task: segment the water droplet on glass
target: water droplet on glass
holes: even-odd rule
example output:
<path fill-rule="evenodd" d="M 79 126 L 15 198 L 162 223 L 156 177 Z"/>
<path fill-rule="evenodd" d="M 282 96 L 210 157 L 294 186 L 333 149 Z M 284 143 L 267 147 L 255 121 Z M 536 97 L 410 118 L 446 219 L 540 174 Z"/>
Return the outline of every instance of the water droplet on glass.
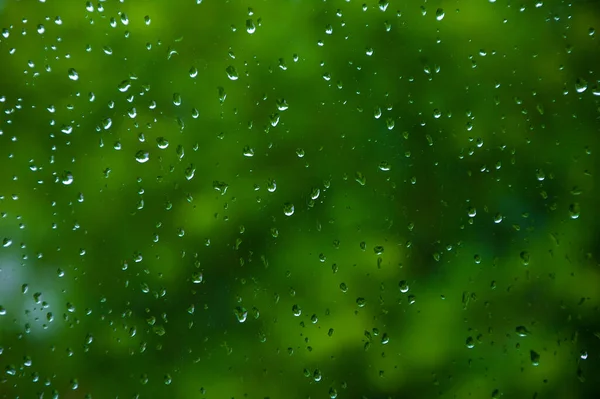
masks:
<path fill-rule="evenodd" d="M 120 92 L 126 92 L 131 86 L 131 82 L 128 78 L 127 80 L 123 80 L 117 87 Z"/>
<path fill-rule="evenodd" d="M 202 272 L 197 271 L 192 273 L 192 281 L 194 284 L 198 284 L 202 282 L 203 280 L 203 276 Z"/>
<path fill-rule="evenodd" d="M 104 118 L 102 121 L 102 127 L 106 130 L 108 130 L 112 125 L 112 119 L 110 118 Z"/>
<path fill-rule="evenodd" d="M 436 11 L 436 20 L 440 21 L 444 18 L 445 14 L 443 9 L 442 8 L 438 8 Z"/>
<path fill-rule="evenodd" d="M 149 153 L 146 151 L 140 150 L 136 153 L 135 157 L 138 163 L 146 163 L 149 159 Z"/>
<path fill-rule="evenodd" d="M 524 266 L 528 266 L 530 261 L 530 256 L 528 252 L 526 251 L 522 251 L 520 254 L 520 256 L 522 263 Z"/>
<path fill-rule="evenodd" d="M 246 309 L 242 307 L 239 306 L 234 309 L 234 313 L 238 322 L 243 323 L 247 320 L 247 317 L 248 313 Z"/>
<path fill-rule="evenodd" d="M 182 102 L 182 98 L 180 94 L 178 93 L 174 93 L 173 96 L 173 104 L 176 106 L 180 106 Z"/>
<path fill-rule="evenodd" d="M 74 81 L 78 80 L 79 77 L 77 72 L 74 68 L 70 68 L 68 71 L 68 75 L 69 79 L 73 80 Z"/>
<path fill-rule="evenodd" d="M 234 81 L 238 79 L 238 73 L 235 67 L 231 66 L 226 67 L 226 71 L 227 75 L 230 80 Z"/>
<path fill-rule="evenodd" d="M 357 171 L 355 175 L 355 180 L 362 186 L 364 186 L 366 183 L 366 178 L 362 173 Z"/>
<path fill-rule="evenodd" d="M 529 333 L 528 329 L 524 326 L 517 326 L 515 330 L 517 334 L 521 337 L 525 337 L 525 336 L 529 335 Z"/>
<path fill-rule="evenodd" d="M 284 98 L 280 98 L 282 99 L 277 100 L 277 107 L 279 111 L 283 111 L 287 110 L 289 106 L 288 106 L 287 102 Z"/>
<path fill-rule="evenodd" d="M 311 190 L 310 197 L 313 200 L 315 200 L 319 198 L 320 194 L 320 189 L 316 187 Z"/>
<path fill-rule="evenodd" d="M 381 171 L 389 171 L 391 169 L 391 165 L 386 161 L 381 161 L 383 162 L 380 162 L 379 166 L 378 166 Z"/>
<path fill-rule="evenodd" d="M 571 219 L 578 219 L 580 215 L 580 207 L 579 203 L 574 203 L 569 205 L 569 215 Z"/>
<path fill-rule="evenodd" d="M 245 146 L 243 149 L 243 155 L 246 157 L 253 157 L 254 155 L 254 149 L 253 149 L 249 146 Z"/>
<path fill-rule="evenodd" d="M 253 34 L 256 30 L 256 27 L 252 19 L 248 19 L 247 21 L 246 19 L 246 30 L 249 34 Z"/>
<path fill-rule="evenodd" d="M 294 213 L 295 209 L 293 204 L 291 203 L 285 203 L 283 207 L 284 214 L 287 216 L 292 216 Z"/>
<path fill-rule="evenodd" d="M 292 307 L 292 311 L 293 315 L 297 317 L 301 315 L 302 311 L 300 307 L 296 304 L 295 303 Z"/>
<path fill-rule="evenodd" d="M 467 348 L 472 349 L 474 346 L 474 341 L 473 337 L 469 336 L 470 337 L 467 337 L 465 344 Z"/>
<path fill-rule="evenodd" d="M 62 176 L 61 182 L 65 185 L 69 185 L 72 184 L 74 179 L 72 173 L 67 171 L 65 171 Z"/>
<path fill-rule="evenodd" d="M 404 280 L 403 280 L 399 282 L 399 288 L 402 293 L 405 293 L 409 291 L 409 287 L 406 281 Z"/>
<path fill-rule="evenodd" d="M 581 78 L 578 78 L 576 81 L 575 86 L 576 90 L 578 93 L 582 93 L 586 91 L 588 86 L 588 85 L 587 81 Z"/>
<path fill-rule="evenodd" d="M 228 188 L 228 184 L 224 182 L 220 181 L 213 181 L 213 188 L 217 191 L 221 193 L 221 195 L 225 195 L 225 192 L 226 194 Z"/>
<path fill-rule="evenodd" d="M 158 148 L 163 149 L 164 149 L 168 148 L 169 144 L 168 140 L 163 137 L 159 137 L 155 140 L 157 141 Z"/>
<path fill-rule="evenodd" d="M 470 217 L 475 217 L 477 212 L 476 213 L 476 208 L 472 207 L 468 207 L 467 211 L 467 215 Z"/>
<path fill-rule="evenodd" d="M 538 366 L 539 364 L 540 359 L 540 355 L 536 352 L 532 350 L 530 352 L 530 356 L 531 362 L 533 366 Z"/>

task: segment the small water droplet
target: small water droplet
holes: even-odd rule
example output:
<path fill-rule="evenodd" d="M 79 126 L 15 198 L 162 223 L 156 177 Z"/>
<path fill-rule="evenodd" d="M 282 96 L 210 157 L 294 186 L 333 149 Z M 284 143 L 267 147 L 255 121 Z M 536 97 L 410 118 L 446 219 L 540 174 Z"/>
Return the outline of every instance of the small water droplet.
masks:
<path fill-rule="evenodd" d="M 79 76 L 77 72 L 74 68 L 70 68 L 68 71 L 68 76 L 71 80 L 75 81 L 79 79 Z"/>
<path fill-rule="evenodd" d="M 381 171 L 389 171 L 391 169 L 391 165 L 387 161 L 383 161 L 381 162 L 380 162 L 379 166 L 378 166 Z"/>
<path fill-rule="evenodd" d="M 442 8 L 438 8 L 436 11 L 436 20 L 440 21 L 444 18 L 445 14 L 444 10 Z"/>
<path fill-rule="evenodd" d="M 126 92 L 131 86 L 131 81 L 128 79 L 124 80 L 117 86 L 117 87 L 120 92 Z"/>
<path fill-rule="evenodd" d="M 291 216 L 294 214 L 295 208 L 293 204 L 288 202 L 289 203 L 285 203 L 283 207 L 284 214 L 287 216 Z"/>
<path fill-rule="evenodd" d="M 252 19 L 248 19 L 247 21 L 246 19 L 246 30 L 249 34 L 253 34 L 256 30 L 256 27 Z"/>
<path fill-rule="evenodd" d="M 238 73 L 235 67 L 231 66 L 229 66 L 226 68 L 226 72 L 229 79 L 233 81 L 237 80 L 239 76 L 238 77 Z"/>
<path fill-rule="evenodd" d="M 399 283 L 399 288 L 402 293 L 405 293 L 409 291 L 409 287 L 406 281 L 405 280 L 401 280 Z"/>
<path fill-rule="evenodd" d="M 140 150 L 136 153 L 135 157 L 138 163 L 146 163 L 149 159 L 149 153 L 146 151 Z"/>
<path fill-rule="evenodd" d="M 536 352 L 532 350 L 530 352 L 530 358 L 533 366 L 538 366 L 539 364 L 540 359 L 540 355 Z"/>
<path fill-rule="evenodd" d="M 469 336 L 470 337 L 467 337 L 465 344 L 467 348 L 472 349 L 474 346 L 474 341 L 473 337 Z"/>
<path fill-rule="evenodd" d="M 203 279 L 203 275 L 202 272 L 197 271 L 192 273 L 192 281 L 194 284 L 198 284 L 202 283 Z"/>
<path fill-rule="evenodd" d="M 517 326 L 515 330 L 517 334 L 521 337 L 525 337 L 525 336 L 529 335 L 529 333 L 528 329 L 524 326 Z"/>
<path fill-rule="evenodd" d="M 580 207 L 579 203 L 574 203 L 569 205 L 569 215 L 571 219 L 578 219 L 580 215 Z"/>
<path fill-rule="evenodd" d="M 254 149 L 249 146 L 245 146 L 243 149 L 243 155 L 246 157 L 253 157 L 254 155 Z"/>
<path fill-rule="evenodd" d="M 248 313 L 246 309 L 242 307 L 239 306 L 235 308 L 234 313 L 238 322 L 243 323 L 247 320 L 247 317 Z"/>
<path fill-rule="evenodd" d="M 68 171 L 65 171 L 63 174 L 61 181 L 63 185 L 68 185 L 72 184 L 74 179 L 72 173 Z"/>
<path fill-rule="evenodd" d="M 169 144 L 168 140 L 163 137 L 159 137 L 155 140 L 157 141 L 158 148 L 163 149 L 164 149 L 168 148 Z"/>
<path fill-rule="evenodd" d="M 528 266 L 530 261 L 530 256 L 528 252 L 526 251 L 522 251 L 520 254 L 520 256 L 522 263 L 524 266 Z"/>
<path fill-rule="evenodd" d="M 292 311 L 293 315 L 297 317 L 301 315 L 302 311 L 300 307 L 296 304 L 295 303 L 292 307 Z"/>
<path fill-rule="evenodd" d="M 582 78 L 578 78 L 576 81 L 575 86 L 576 90 L 578 93 L 582 93 L 586 91 L 588 86 L 588 84 L 586 80 Z"/>

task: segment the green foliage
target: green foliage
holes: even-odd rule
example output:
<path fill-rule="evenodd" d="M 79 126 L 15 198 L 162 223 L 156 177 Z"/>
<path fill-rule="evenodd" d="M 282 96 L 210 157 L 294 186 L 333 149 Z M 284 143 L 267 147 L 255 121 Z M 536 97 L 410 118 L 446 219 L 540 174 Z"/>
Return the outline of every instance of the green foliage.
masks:
<path fill-rule="evenodd" d="M 126 398 L 574 398 L 595 397 L 598 392 L 600 282 L 597 165 L 600 119 L 598 4 L 591 1 L 366 1 L 347 0 L 307 1 L 173 0 L 74 2 L 0 0 L 0 167 L 0 345 L 0 397 Z"/>

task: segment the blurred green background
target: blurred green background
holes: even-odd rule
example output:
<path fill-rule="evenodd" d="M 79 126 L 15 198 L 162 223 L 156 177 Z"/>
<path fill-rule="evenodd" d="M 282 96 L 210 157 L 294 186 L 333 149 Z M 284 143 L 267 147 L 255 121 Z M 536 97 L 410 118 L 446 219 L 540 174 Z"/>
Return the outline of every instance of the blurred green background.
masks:
<path fill-rule="evenodd" d="M 596 181 L 600 140 L 599 36 L 600 6 L 597 1 L 550 1 L 202 0 L 145 1 L 3 0 L 0 4 L 0 319 L 0 398 L 593 398 L 600 394 L 600 266 L 599 190 Z"/>

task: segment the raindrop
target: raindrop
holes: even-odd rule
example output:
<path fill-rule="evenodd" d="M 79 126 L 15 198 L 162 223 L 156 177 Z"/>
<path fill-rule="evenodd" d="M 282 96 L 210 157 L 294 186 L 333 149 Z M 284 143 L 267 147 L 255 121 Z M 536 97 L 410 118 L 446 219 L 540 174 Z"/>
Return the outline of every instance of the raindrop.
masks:
<path fill-rule="evenodd" d="M 404 280 L 403 280 L 399 282 L 399 288 L 402 293 L 405 293 L 409 291 L 409 287 L 406 281 Z"/>
<path fill-rule="evenodd" d="M 249 34 L 253 34 L 256 30 L 256 27 L 252 19 L 248 19 L 246 22 L 246 30 Z"/>
<path fill-rule="evenodd" d="M 520 256 L 522 263 L 524 266 L 528 266 L 530 261 L 530 256 L 528 252 L 526 251 L 522 251 L 520 254 Z"/>
<path fill-rule="evenodd" d="M 472 349 L 474 346 L 474 339 L 470 336 L 468 337 L 467 338 L 465 344 L 468 347 L 466 348 Z"/>
<path fill-rule="evenodd" d="M 203 275 L 201 272 L 197 271 L 192 273 L 192 281 L 194 284 L 198 284 L 202 282 L 203 280 Z"/>
<path fill-rule="evenodd" d="M 227 75 L 230 80 L 234 81 L 238 79 L 238 73 L 235 67 L 231 66 L 226 67 L 226 71 Z"/>
<path fill-rule="evenodd" d="M 526 327 L 524 326 L 517 326 L 515 330 L 517 334 L 521 337 L 524 337 L 530 334 L 530 333 Z"/>
<path fill-rule="evenodd" d="M 131 86 L 131 82 L 128 78 L 127 80 L 123 80 L 117 87 L 120 92 L 126 92 Z"/>
<path fill-rule="evenodd" d="M 387 161 L 383 161 L 381 162 L 380 162 L 379 166 L 378 166 L 381 171 L 389 171 L 391 169 L 391 165 Z"/>
<path fill-rule="evenodd" d="M 436 11 L 436 20 L 440 21 L 444 18 L 445 14 L 443 9 L 442 8 L 438 8 Z"/>
<path fill-rule="evenodd" d="M 580 208 L 579 203 L 574 203 L 569 205 L 569 215 L 571 219 L 578 219 L 580 215 Z"/>
<path fill-rule="evenodd" d="M 140 150 L 136 153 L 135 157 L 138 163 L 146 163 L 149 159 L 149 153 L 146 151 Z"/>
<path fill-rule="evenodd" d="M 243 323 L 247 320 L 247 317 L 248 313 L 246 309 L 242 307 L 239 306 L 234 309 L 234 313 L 238 322 Z"/>
<path fill-rule="evenodd" d="M 587 81 L 581 78 L 578 78 L 576 81 L 575 86 L 576 90 L 578 93 L 582 93 L 586 91 L 588 86 L 588 85 Z"/>
<path fill-rule="evenodd" d="M 283 207 L 284 214 L 287 216 L 291 216 L 294 214 L 295 208 L 293 204 L 288 202 L 289 203 L 285 203 Z"/>
<path fill-rule="evenodd" d="M 531 362 L 533 366 L 537 366 L 539 365 L 540 355 L 536 352 L 532 350 L 530 350 L 530 356 Z"/>
<path fill-rule="evenodd" d="M 355 180 L 362 186 L 364 186 L 366 183 L 366 178 L 362 173 L 357 171 L 355 175 Z"/>
<path fill-rule="evenodd" d="M 297 317 L 301 315 L 302 311 L 300 307 L 296 304 L 295 303 L 292 307 L 292 311 L 293 315 Z"/>
<path fill-rule="evenodd" d="M 243 150 L 243 155 L 246 157 L 253 157 L 254 155 L 254 149 L 253 149 L 249 146 L 245 146 Z"/>
<path fill-rule="evenodd" d="M 157 141 L 158 148 L 163 149 L 164 149 L 168 148 L 169 144 L 168 140 L 163 137 L 159 137 L 155 140 Z"/>
<path fill-rule="evenodd" d="M 496 213 L 494 217 L 494 223 L 498 224 L 502 222 L 503 218 L 503 215 L 500 213 Z"/>
<path fill-rule="evenodd" d="M 65 171 L 63 174 L 61 181 L 63 185 L 69 185 L 73 183 L 73 176 L 71 172 Z"/>
<path fill-rule="evenodd" d="M 77 71 L 73 68 L 70 68 L 68 71 L 68 75 L 69 79 L 73 80 L 74 81 L 78 80 L 79 78 Z"/>

